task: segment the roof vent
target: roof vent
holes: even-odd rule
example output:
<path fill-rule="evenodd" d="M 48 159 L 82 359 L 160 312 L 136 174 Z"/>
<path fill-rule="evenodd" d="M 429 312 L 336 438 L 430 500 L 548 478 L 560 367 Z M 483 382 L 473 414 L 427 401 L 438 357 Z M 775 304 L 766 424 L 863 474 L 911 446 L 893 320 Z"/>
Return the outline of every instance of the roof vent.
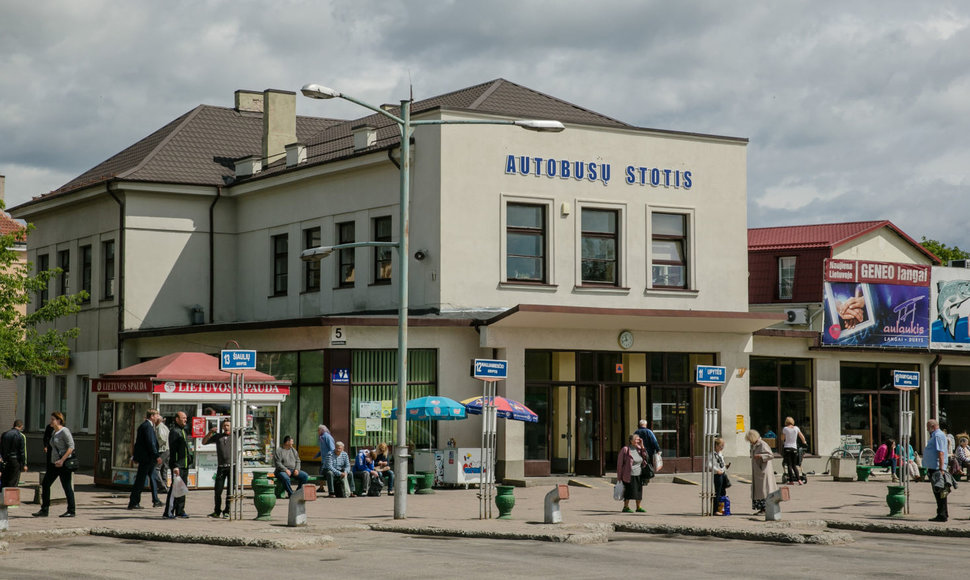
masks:
<path fill-rule="evenodd" d="M 238 112 L 252 112 L 263 113 L 264 98 L 262 92 L 246 90 L 237 90 L 235 93 L 235 110 Z"/>
<path fill-rule="evenodd" d="M 236 178 L 247 177 L 260 173 L 262 169 L 262 158 L 258 154 L 235 161 L 235 174 Z"/>
<path fill-rule="evenodd" d="M 354 150 L 357 151 L 367 148 L 376 144 L 377 139 L 375 127 L 368 125 L 360 125 L 352 127 L 352 131 L 354 142 Z"/>
<path fill-rule="evenodd" d="M 286 167 L 292 167 L 302 163 L 305 163 L 307 159 L 306 146 L 305 144 L 297 142 L 298 143 L 292 143 L 285 146 L 286 156 Z"/>

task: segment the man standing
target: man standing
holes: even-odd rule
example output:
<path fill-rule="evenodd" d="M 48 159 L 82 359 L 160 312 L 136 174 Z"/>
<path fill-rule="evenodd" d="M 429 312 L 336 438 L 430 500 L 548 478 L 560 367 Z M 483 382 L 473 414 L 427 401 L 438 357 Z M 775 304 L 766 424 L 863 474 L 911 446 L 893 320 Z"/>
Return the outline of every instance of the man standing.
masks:
<path fill-rule="evenodd" d="M 168 461 L 169 457 L 168 446 L 169 429 L 165 423 L 164 418 L 158 413 L 155 423 L 156 438 L 158 443 L 158 448 L 161 460 L 157 465 L 155 472 L 158 488 L 160 493 L 167 493 L 168 471 Z"/>
<path fill-rule="evenodd" d="M 231 421 L 225 418 L 221 424 L 222 431 L 218 433 L 214 426 L 202 441 L 203 446 L 214 442 L 217 452 L 217 471 L 215 476 L 214 505 L 214 511 L 207 517 L 228 519 L 230 515 L 230 499 L 234 482 L 232 475 L 232 456 Z M 228 480 L 231 482 L 226 494 L 224 508 L 220 510 L 222 492 Z"/>
<path fill-rule="evenodd" d="M 152 475 L 160 459 L 156 437 L 154 420 L 159 411 L 150 408 L 146 413 L 145 420 L 138 428 L 133 452 L 133 459 L 139 465 L 130 494 L 127 510 L 144 509 L 140 504 L 141 495 L 147 479 L 150 486 L 153 502 L 153 507 L 161 507 L 155 480 Z"/>
<path fill-rule="evenodd" d="M 654 433 L 648 427 L 648 422 L 644 419 L 639 420 L 639 428 L 633 433 L 639 436 L 648 455 L 647 460 L 651 462 L 654 454 L 660 451 L 659 444 Z"/>
<path fill-rule="evenodd" d="M 27 471 L 26 451 L 26 439 L 22 432 L 24 424 L 22 420 L 17 419 L 10 430 L 4 433 L 0 439 L 0 462 L 3 466 L 2 475 L 0 475 L 0 488 L 7 487 L 17 487 L 19 483 L 20 473 Z"/>
<path fill-rule="evenodd" d="M 948 446 L 946 436 L 940 428 L 937 420 L 929 419 L 926 425 L 930 435 L 924 450 L 923 465 L 927 470 L 928 479 L 931 483 L 937 506 L 937 515 L 929 520 L 936 522 L 946 522 L 948 518 L 948 511 L 947 500 L 948 486 L 946 480 L 946 470 Z"/>
<path fill-rule="evenodd" d="M 188 473 L 191 462 L 188 440 L 185 431 L 188 416 L 180 410 L 176 415 L 174 423 L 169 434 L 169 466 L 172 471 L 172 484 L 169 488 L 165 510 L 163 517 L 170 519 L 190 517 L 185 513 L 186 496 L 182 495 L 178 497 L 173 496 L 176 486 L 176 478 L 181 478 L 183 483 L 188 484 Z"/>
<path fill-rule="evenodd" d="M 293 490 L 291 486 L 291 480 L 296 480 L 298 490 L 308 481 L 308 474 L 300 470 L 301 464 L 298 451 L 293 445 L 291 436 L 287 435 L 283 439 L 282 447 L 278 448 L 274 455 L 275 475 L 282 480 L 288 497 L 292 495 Z"/>
<path fill-rule="evenodd" d="M 318 426 L 318 442 L 319 450 L 318 455 L 321 459 L 320 475 L 326 477 L 333 462 L 333 458 L 335 447 L 335 442 L 327 426 L 322 424 Z M 334 489 L 329 489 L 330 496 L 334 496 Z M 320 489 L 322 492 L 322 483 Z"/>

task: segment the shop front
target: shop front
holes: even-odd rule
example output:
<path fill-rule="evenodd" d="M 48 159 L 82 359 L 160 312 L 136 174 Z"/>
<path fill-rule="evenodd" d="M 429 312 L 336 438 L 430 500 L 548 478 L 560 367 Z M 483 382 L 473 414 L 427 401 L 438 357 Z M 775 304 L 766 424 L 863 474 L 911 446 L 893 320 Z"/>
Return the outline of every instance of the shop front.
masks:
<path fill-rule="evenodd" d="M 186 413 L 192 459 L 189 475 L 189 487 L 211 487 L 217 464 L 214 444 L 202 445 L 201 440 L 211 427 L 217 427 L 221 419 L 229 417 L 231 390 L 229 373 L 219 370 L 218 358 L 199 353 L 176 353 L 107 374 L 92 381 L 92 392 L 97 395 L 97 423 L 95 469 L 95 482 L 100 484 L 125 486 L 133 483 L 137 468 L 132 459 L 136 432 L 148 409 L 157 408 L 167 425 L 171 428 L 178 412 Z M 244 399 L 248 408 L 243 443 L 244 481 L 248 483 L 254 470 L 272 470 L 272 454 L 280 439 L 279 421 L 281 405 L 289 394 L 289 381 L 277 381 L 272 375 L 248 370 L 244 376 Z"/>

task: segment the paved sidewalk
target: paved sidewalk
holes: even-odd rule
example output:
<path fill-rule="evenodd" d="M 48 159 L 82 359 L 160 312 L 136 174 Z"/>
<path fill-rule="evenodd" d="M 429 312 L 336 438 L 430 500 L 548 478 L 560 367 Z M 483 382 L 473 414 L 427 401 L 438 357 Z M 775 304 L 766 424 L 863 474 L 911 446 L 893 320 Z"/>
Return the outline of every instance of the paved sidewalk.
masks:
<path fill-rule="evenodd" d="M 729 490 L 734 514 L 729 517 L 702 517 L 698 486 L 673 483 L 670 476 L 659 477 L 644 489 L 645 514 L 620 513 L 621 503 L 612 500 L 612 484 L 608 478 L 574 478 L 587 487 L 570 485 L 570 498 L 562 502 L 563 524 L 543 524 L 543 498 L 555 483 L 567 483 L 567 478 L 529 479 L 530 486 L 515 488 L 516 503 L 511 520 L 479 519 L 478 489 L 442 489 L 431 495 L 407 495 L 407 520 L 393 520 L 393 498 L 388 496 L 340 499 L 323 497 L 307 506 L 309 526 L 297 528 L 286 527 L 286 500 L 278 500 L 271 522 L 257 522 L 251 496 L 247 489 L 243 520 L 231 521 L 206 518 L 213 506 L 212 490 L 191 491 L 186 504 L 190 519 L 164 520 L 159 509 L 127 510 L 127 490 L 94 487 L 91 477 L 83 474 L 76 476 L 77 518 L 57 518 L 65 510 L 63 502 L 53 504 L 48 518 L 30 517 L 40 507 L 29 503 L 10 510 L 10 530 L 0 533 L 0 541 L 21 541 L 53 534 L 94 534 L 168 541 L 210 542 L 215 544 L 299 548 L 327 545 L 342 532 L 365 529 L 400 533 L 525 539 L 585 543 L 605 541 L 613 531 L 707 535 L 764 541 L 838 543 L 852 540 L 842 529 L 915 534 L 944 534 L 970 537 L 970 484 L 963 484 L 950 495 L 950 522 L 943 524 L 926 521 L 935 514 L 935 503 L 928 483 L 911 483 L 910 515 L 889 519 L 886 501 L 888 479 L 883 477 L 864 482 L 837 483 L 825 476 L 814 477 L 807 485 L 791 487 L 792 500 L 783 504 L 783 522 L 767 522 L 751 514 L 749 485 L 735 478 Z M 685 474 L 682 478 L 699 482 L 700 474 Z M 150 494 L 143 494 L 143 502 L 150 502 Z M 492 515 L 499 515 L 493 503 Z"/>

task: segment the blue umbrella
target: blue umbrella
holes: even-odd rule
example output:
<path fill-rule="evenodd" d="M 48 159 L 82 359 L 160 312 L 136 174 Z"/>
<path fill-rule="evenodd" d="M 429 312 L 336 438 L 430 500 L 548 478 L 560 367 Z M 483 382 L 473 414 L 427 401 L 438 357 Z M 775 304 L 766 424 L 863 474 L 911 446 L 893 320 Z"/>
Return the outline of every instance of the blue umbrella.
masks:
<path fill-rule="evenodd" d="M 460 420 L 466 418 L 466 409 L 464 405 L 448 397 L 436 396 L 427 396 L 411 400 L 406 403 L 406 415 L 408 420 Z M 391 418 L 397 419 L 397 408 L 393 408 Z"/>

